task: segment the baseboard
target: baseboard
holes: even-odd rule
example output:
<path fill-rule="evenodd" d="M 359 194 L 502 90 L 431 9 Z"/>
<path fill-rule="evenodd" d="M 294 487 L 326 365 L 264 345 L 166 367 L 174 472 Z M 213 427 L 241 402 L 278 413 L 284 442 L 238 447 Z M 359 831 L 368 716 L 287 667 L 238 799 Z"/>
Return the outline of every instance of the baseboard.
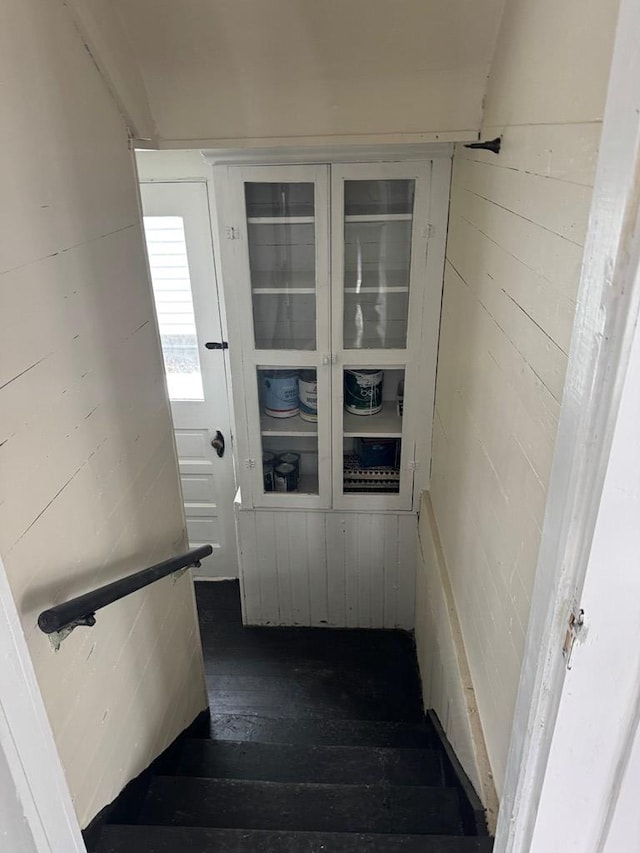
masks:
<path fill-rule="evenodd" d="M 423 494 L 418 533 L 418 554 L 416 580 L 416 646 L 422 684 L 424 708 L 435 710 L 443 732 L 451 746 L 462 770 L 479 796 L 485 811 L 489 832 L 495 832 L 498 808 L 498 801 L 480 719 L 462 635 L 433 511 L 428 493 Z"/>
<path fill-rule="evenodd" d="M 189 726 L 181 732 L 175 740 L 141 773 L 127 784 L 115 800 L 108 804 L 96 815 L 82 833 L 87 850 L 92 850 L 97 843 L 102 827 L 107 823 L 135 823 L 139 809 L 152 776 L 165 774 L 172 771 L 181 745 L 185 739 L 209 737 L 210 727 L 210 710 L 206 709 L 198 714 Z"/>
<path fill-rule="evenodd" d="M 488 836 L 487 816 L 485 808 L 446 735 L 436 712 L 431 708 L 426 714 L 427 723 L 433 734 L 439 741 L 442 748 L 444 779 L 446 785 L 457 788 L 459 792 L 459 802 L 462 815 L 463 827 L 465 835 Z"/>

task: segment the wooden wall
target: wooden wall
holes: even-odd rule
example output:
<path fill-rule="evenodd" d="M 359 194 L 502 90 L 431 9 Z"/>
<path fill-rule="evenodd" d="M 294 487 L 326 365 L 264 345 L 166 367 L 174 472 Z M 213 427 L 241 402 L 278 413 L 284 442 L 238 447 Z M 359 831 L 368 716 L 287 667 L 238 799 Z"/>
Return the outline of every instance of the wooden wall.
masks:
<path fill-rule="evenodd" d="M 431 497 L 497 790 L 501 792 L 556 432 L 591 195 L 617 7 L 615 0 L 557 3 L 546 0 L 507 0 L 487 95 L 483 137 L 504 136 L 501 155 L 458 148 L 455 152 L 437 383 Z M 417 614 L 417 622 L 431 618 L 424 609 Z"/>
<path fill-rule="evenodd" d="M 242 550 L 240 556 L 244 617 L 246 624 L 323 626 L 357 628 L 413 628 L 416 542 L 416 514 L 299 511 L 237 510 L 238 537 Z"/>
<path fill-rule="evenodd" d="M 56 653 L 36 625 L 39 610 L 182 550 L 186 542 L 171 423 L 142 238 L 135 176 L 124 122 L 63 4 L 46 0 L 9 0 L 4 9 L 5 38 L 0 56 L 3 113 L 0 155 L 0 548 L 80 822 L 83 826 L 161 751 L 206 705 L 198 631 L 190 576 L 166 580 L 98 613 L 95 629 L 78 628 Z"/>

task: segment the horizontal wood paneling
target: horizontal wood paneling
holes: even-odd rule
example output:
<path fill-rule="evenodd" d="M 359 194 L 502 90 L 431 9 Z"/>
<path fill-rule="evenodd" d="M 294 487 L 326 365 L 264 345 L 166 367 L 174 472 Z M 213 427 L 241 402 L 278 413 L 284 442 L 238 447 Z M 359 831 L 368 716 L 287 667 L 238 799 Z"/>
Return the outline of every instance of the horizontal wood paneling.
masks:
<path fill-rule="evenodd" d="M 248 624 L 413 629 L 416 538 L 416 516 L 412 514 L 369 513 L 253 511 L 239 510 L 237 514 L 238 523 L 244 620 Z"/>
<path fill-rule="evenodd" d="M 455 152 L 437 381 L 431 497 L 463 638 L 496 787 L 501 792 L 527 622 L 568 353 L 599 134 L 599 126 L 589 123 L 503 129 L 503 147 L 500 156 L 458 148 Z M 440 684 L 451 683 L 451 661 L 430 665 Z M 427 634 L 429 612 L 423 603 L 416 616 L 420 632 Z"/>
<path fill-rule="evenodd" d="M 186 543 L 173 437 L 140 225 L 136 184 L 125 126 L 64 5 L 36 0 L 10 0 L 5 13 L 8 38 L 0 56 L 4 117 L 1 150 L 0 255 L 0 549 L 77 812 L 83 826 L 159 753 L 206 704 L 192 589 L 188 574 L 175 583 L 170 578 L 98 613 L 96 627 L 74 631 L 57 654 L 35 624 L 40 610 L 181 551 Z"/>

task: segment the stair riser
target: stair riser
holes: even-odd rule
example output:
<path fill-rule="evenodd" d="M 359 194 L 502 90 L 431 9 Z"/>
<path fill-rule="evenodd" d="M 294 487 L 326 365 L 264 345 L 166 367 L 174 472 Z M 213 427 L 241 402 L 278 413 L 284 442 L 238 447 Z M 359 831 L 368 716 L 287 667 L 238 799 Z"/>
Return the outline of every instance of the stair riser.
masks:
<path fill-rule="evenodd" d="M 175 773 L 179 775 L 232 779 L 260 780 L 278 782 L 305 782 L 367 785 L 376 784 L 438 786 L 444 783 L 440 755 L 428 750 L 397 750 L 376 748 L 314 747 L 253 743 L 217 743 L 210 741 L 196 741 L 185 743 Z"/>
<path fill-rule="evenodd" d="M 282 784 L 267 782 L 223 781 L 182 777 L 158 777 L 153 781 L 138 823 L 166 825 L 253 829 L 301 830 L 316 831 L 461 835 L 462 829 L 456 790 L 444 788 Z"/>

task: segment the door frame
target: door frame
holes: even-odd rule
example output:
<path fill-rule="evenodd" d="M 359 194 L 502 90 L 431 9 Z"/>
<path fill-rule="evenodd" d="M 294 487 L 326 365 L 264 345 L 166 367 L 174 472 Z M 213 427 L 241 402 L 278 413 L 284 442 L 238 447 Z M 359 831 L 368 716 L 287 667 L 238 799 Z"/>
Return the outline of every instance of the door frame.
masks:
<path fill-rule="evenodd" d="M 0 750 L 6 760 L 37 853 L 58 853 L 63 850 L 69 853 L 87 853 L 75 813 L 72 800 L 39 687 L 18 613 L 3 564 L 0 557 Z M 12 839 L 8 838 L 8 849 L 12 849 Z"/>
<path fill-rule="evenodd" d="M 495 843 L 495 853 L 530 853 L 567 671 L 562 649 L 571 608 L 579 609 L 622 393 L 638 321 L 640 300 L 639 236 L 633 230 L 639 214 L 640 150 L 640 59 L 636 35 L 640 28 L 640 0 L 621 0 L 595 183 L 577 301 L 577 307 L 539 553 L 528 628 Z M 586 736 L 584 749 L 589 750 L 588 707 L 574 722 Z M 562 808 L 570 812 L 574 823 L 581 820 L 569 787 Z M 614 627 L 602 607 L 602 625 L 610 632 Z M 599 614 L 593 605 L 585 626 Z M 623 718 L 629 709 L 621 705 L 615 709 Z M 560 746 L 570 751 L 567 739 Z M 612 543 L 617 533 L 609 531 Z"/>

